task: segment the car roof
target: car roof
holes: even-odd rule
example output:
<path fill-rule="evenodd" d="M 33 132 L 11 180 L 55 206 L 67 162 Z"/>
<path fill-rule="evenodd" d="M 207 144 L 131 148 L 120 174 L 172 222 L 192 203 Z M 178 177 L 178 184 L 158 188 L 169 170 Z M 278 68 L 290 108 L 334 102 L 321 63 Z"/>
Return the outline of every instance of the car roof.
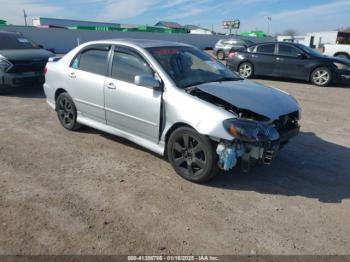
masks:
<path fill-rule="evenodd" d="M 120 44 L 129 44 L 138 46 L 144 48 L 158 47 L 177 46 L 184 46 L 186 47 L 191 46 L 183 43 L 166 41 L 161 40 L 141 39 L 135 39 L 129 38 L 131 39 L 112 39 L 102 40 L 90 42 L 88 42 L 92 44 L 95 43 L 101 43 Z"/>
<path fill-rule="evenodd" d="M 301 45 L 298 43 L 290 42 L 276 41 L 274 42 L 263 42 L 257 43 L 253 46 L 259 45 L 270 44 L 284 44 L 297 46 Z"/>

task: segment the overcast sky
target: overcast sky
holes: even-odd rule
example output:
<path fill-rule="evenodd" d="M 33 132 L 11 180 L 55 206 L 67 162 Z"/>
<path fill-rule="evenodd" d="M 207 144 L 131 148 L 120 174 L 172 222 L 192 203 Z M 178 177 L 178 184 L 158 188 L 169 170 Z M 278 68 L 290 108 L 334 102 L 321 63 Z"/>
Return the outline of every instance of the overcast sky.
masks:
<path fill-rule="evenodd" d="M 308 32 L 332 30 L 343 27 L 350 26 L 350 0 L 220 0 L 174 0 L 170 1 L 160 0 L 46 0 L 0 0 L 1 4 L 0 13 L 0 19 L 4 19 L 13 24 L 24 24 L 23 15 L 24 8 L 30 18 L 34 16 L 88 20 L 138 24 L 147 24 L 152 25 L 160 20 L 176 21 L 182 24 L 195 24 L 210 28 L 213 26 L 215 30 L 222 31 L 222 20 L 241 19 L 241 31 L 260 29 L 267 32 L 267 17 L 272 17 L 271 26 L 271 33 L 281 32 L 286 29 L 295 29 L 300 34 Z"/>

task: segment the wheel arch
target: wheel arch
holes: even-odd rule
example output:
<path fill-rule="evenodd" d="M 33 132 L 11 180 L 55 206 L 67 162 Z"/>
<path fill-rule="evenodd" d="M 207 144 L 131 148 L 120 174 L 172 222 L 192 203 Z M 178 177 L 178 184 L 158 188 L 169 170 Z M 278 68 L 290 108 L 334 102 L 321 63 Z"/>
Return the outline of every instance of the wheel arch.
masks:
<path fill-rule="evenodd" d="M 164 136 L 165 147 L 166 146 L 167 146 L 168 141 L 172 133 L 177 129 L 181 127 L 188 127 L 193 129 L 196 130 L 194 127 L 186 123 L 182 122 L 176 122 L 178 123 L 174 123 L 170 128 L 169 127 Z"/>
<path fill-rule="evenodd" d="M 342 51 L 335 53 L 334 56 L 344 55 L 348 57 L 346 58 L 350 58 L 350 57 L 349 53 Z"/>
<path fill-rule="evenodd" d="M 221 51 L 225 53 L 224 49 L 220 48 L 216 50 L 215 55 L 216 55 Z"/>
<path fill-rule="evenodd" d="M 55 92 L 55 97 L 54 95 L 55 102 L 56 102 L 59 95 L 66 92 L 67 94 L 67 91 L 63 88 L 58 88 Z"/>

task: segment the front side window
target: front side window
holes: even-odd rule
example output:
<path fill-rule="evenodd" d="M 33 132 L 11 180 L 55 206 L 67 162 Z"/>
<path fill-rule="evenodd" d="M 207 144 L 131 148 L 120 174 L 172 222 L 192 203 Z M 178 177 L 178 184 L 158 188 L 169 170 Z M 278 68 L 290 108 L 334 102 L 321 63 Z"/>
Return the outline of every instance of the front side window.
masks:
<path fill-rule="evenodd" d="M 81 70 L 87 72 L 99 75 L 105 76 L 107 71 L 107 59 L 110 46 L 95 46 L 85 49 L 72 61 L 71 66 L 73 68 Z"/>
<path fill-rule="evenodd" d="M 114 52 L 112 67 L 112 78 L 130 83 L 134 83 L 135 76 L 140 75 L 153 75 L 153 71 L 143 59 L 138 55 L 128 51 L 118 50 Z"/>
<path fill-rule="evenodd" d="M 146 48 L 159 63 L 176 84 L 179 88 L 184 88 L 198 84 L 211 82 L 224 81 L 233 81 L 241 79 L 241 78 L 227 68 L 222 64 L 203 52 L 195 48 L 178 46 L 174 47 L 158 47 Z"/>
<path fill-rule="evenodd" d="M 293 47 L 289 45 L 279 44 L 278 50 L 278 54 L 280 55 L 287 56 L 297 57 L 299 53 L 301 53 L 302 52 Z"/>
<path fill-rule="evenodd" d="M 274 54 L 275 49 L 275 45 L 273 44 L 264 44 L 266 45 L 261 45 L 257 46 L 256 52 L 259 53 L 270 54 Z"/>

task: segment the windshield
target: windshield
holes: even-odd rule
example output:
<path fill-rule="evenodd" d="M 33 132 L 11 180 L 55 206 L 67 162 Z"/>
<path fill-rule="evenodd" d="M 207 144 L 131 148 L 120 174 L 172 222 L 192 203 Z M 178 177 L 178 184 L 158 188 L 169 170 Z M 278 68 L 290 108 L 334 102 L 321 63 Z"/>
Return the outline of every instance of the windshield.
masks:
<path fill-rule="evenodd" d="M 173 80 L 179 88 L 184 88 L 204 83 L 220 81 L 231 81 L 240 80 L 241 78 L 216 60 L 198 49 L 190 47 L 156 47 L 147 49 L 154 57 Z"/>
<path fill-rule="evenodd" d="M 10 34 L 0 34 L 0 50 L 9 49 L 37 49 L 39 48 L 37 44 L 34 43 L 28 39 L 20 35 Z"/>
<path fill-rule="evenodd" d="M 311 55 L 316 56 L 322 56 L 322 54 L 316 50 L 306 46 L 302 44 L 297 44 L 297 46 L 305 52 Z"/>

